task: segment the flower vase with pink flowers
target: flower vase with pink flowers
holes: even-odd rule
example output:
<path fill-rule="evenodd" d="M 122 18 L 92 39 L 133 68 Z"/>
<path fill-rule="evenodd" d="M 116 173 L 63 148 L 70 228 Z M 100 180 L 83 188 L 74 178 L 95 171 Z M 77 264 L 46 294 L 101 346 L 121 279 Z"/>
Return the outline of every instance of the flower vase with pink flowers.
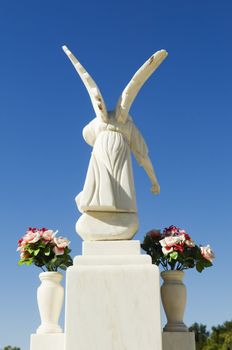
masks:
<path fill-rule="evenodd" d="M 38 305 L 41 321 L 41 323 L 36 332 L 39 334 L 44 334 L 61 333 L 62 329 L 59 324 L 59 320 L 64 298 L 64 289 L 61 283 L 63 277 L 61 273 L 57 272 L 59 268 L 65 270 L 73 264 L 71 256 L 69 255 L 71 251 L 69 247 L 70 241 L 64 237 L 57 237 L 56 235 L 58 231 L 55 231 L 44 228 L 29 228 L 26 233 L 18 242 L 18 247 L 17 249 L 20 253 L 20 259 L 18 263 L 20 265 L 26 264 L 27 265 L 33 265 L 40 267 L 43 271 L 39 276 L 41 283 L 37 290 L 37 297 Z"/>
<path fill-rule="evenodd" d="M 33 264 L 39 267 L 44 271 L 51 271 L 56 272 L 59 268 L 64 270 L 73 263 L 70 255 L 69 255 L 71 251 L 69 247 L 70 242 L 67 238 L 63 237 L 57 237 L 56 235 L 58 231 L 55 231 L 44 228 L 39 229 L 37 228 L 29 228 L 26 233 L 18 242 L 18 247 L 17 249 L 20 253 L 20 259 L 18 263 L 20 265 L 24 264 L 29 265 Z"/>
<path fill-rule="evenodd" d="M 206 268 L 212 266 L 214 255 L 209 245 L 205 246 L 206 247 L 196 245 L 195 243 L 186 231 L 173 225 L 162 230 L 152 230 L 147 233 L 141 246 L 152 259 L 152 263 L 158 266 L 161 265 L 164 271 L 160 273 L 164 281 L 161 287 L 161 297 L 164 309 L 167 319 L 167 323 L 164 328 L 164 331 L 171 332 L 188 332 L 188 327 L 184 324 L 183 319 L 186 302 L 186 288 L 182 280 L 184 276 L 184 270 L 195 267 L 198 272 L 202 272 Z"/>

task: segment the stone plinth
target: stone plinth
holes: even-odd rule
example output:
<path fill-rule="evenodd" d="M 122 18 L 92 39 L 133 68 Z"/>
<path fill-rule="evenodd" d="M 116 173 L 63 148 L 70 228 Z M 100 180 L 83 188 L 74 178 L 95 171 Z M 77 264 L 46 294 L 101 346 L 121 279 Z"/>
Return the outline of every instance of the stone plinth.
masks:
<path fill-rule="evenodd" d="M 75 258 L 73 267 L 68 268 L 67 272 L 65 326 L 65 350 L 116 350 L 161 350 L 160 290 L 159 271 L 157 267 L 151 264 L 150 256 L 140 254 L 140 246 L 139 241 L 112 241 L 110 242 L 83 242 L 83 255 Z"/>
<path fill-rule="evenodd" d="M 30 344 L 30 350 L 64 350 L 64 335 L 65 334 L 61 333 L 54 334 L 33 334 L 31 335 Z"/>
<path fill-rule="evenodd" d="M 78 220 L 76 224 L 76 230 L 77 232 L 83 240 L 92 241 L 100 241 L 109 240 L 109 239 L 113 241 L 118 240 L 128 240 L 132 238 L 135 234 L 138 229 L 138 218 L 137 213 L 131 213 L 109 212 L 88 212 L 82 214 Z M 107 189 L 104 190 L 107 192 Z"/>
<path fill-rule="evenodd" d="M 163 350 L 195 350 L 195 339 L 194 332 L 163 332 Z"/>

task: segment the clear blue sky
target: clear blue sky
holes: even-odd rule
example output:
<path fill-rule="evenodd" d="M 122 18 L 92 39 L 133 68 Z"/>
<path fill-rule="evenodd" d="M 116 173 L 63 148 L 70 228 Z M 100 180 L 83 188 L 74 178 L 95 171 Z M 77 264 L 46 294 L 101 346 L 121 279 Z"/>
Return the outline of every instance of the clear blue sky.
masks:
<path fill-rule="evenodd" d="M 121 92 L 138 67 L 156 50 L 164 48 L 169 52 L 168 58 L 142 89 L 131 110 L 134 120 L 146 139 L 161 187 L 161 194 L 155 197 L 149 192 L 150 184 L 145 172 L 134 163 L 134 169 L 140 225 L 136 238 L 141 239 L 148 230 L 174 224 L 186 229 L 197 243 L 211 244 L 217 255 L 214 267 L 200 274 L 195 271 L 187 271 L 185 281 L 189 292 L 185 320 L 188 325 L 196 321 L 212 326 L 232 318 L 231 303 L 231 191 L 232 172 L 231 159 L 232 144 L 231 140 L 232 22 L 232 1 L 169 0 L 117 1 L 52 1 L 6 0 L 0 3 L 0 43 L 1 47 L 0 66 L 0 140 L 1 160 L 0 183 L 2 249 L 1 253 L 0 348 L 8 344 L 20 346 L 24 350 L 29 350 L 29 337 L 36 329 L 39 323 L 36 299 L 39 271 L 33 267 L 18 267 L 16 248 L 18 238 L 23 235 L 28 226 L 46 227 L 59 230 L 60 235 L 67 235 L 72 241 L 73 256 L 81 253 L 81 241 L 75 232 L 75 223 L 80 214 L 75 207 L 74 198 L 82 188 L 91 150 L 82 139 L 82 128 L 90 121 L 94 114 L 89 98 L 83 85 L 61 48 L 64 43 L 73 51 L 98 83 L 109 109 L 113 108 Z"/>

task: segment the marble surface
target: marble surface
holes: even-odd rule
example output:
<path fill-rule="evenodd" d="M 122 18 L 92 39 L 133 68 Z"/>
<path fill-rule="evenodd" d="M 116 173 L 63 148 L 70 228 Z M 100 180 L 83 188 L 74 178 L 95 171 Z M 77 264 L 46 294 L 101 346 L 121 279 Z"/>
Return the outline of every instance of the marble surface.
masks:
<path fill-rule="evenodd" d="M 149 256 L 137 254 L 122 254 L 106 255 L 91 255 L 93 250 L 89 249 L 90 255 L 76 257 L 74 265 L 67 270 L 66 289 L 65 350 L 139 350 L 143 349 L 150 350 L 161 350 L 160 292 L 159 269 L 152 264 Z M 126 250 L 130 250 L 128 245 Z"/>
<path fill-rule="evenodd" d="M 163 350 L 195 350 L 195 336 L 193 332 L 163 332 L 162 338 L 163 344 Z"/>
<path fill-rule="evenodd" d="M 83 256 L 102 255 L 100 256 L 107 255 L 140 255 L 140 241 L 138 240 L 130 240 L 126 241 L 84 241 L 82 244 L 82 254 Z"/>
<path fill-rule="evenodd" d="M 55 334 L 32 334 L 30 340 L 30 350 L 64 350 L 64 333 L 59 333 Z"/>
<path fill-rule="evenodd" d="M 128 255 L 128 256 L 123 255 L 117 256 L 104 255 L 100 260 L 98 256 L 78 256 L 74 258 L 74 264 L 75 266 L 82 265 L 96 265 L 94 266 L 101 265 L 144 265 L 151 264 L 151 257 L 147 255 L 139 256 Z"/>

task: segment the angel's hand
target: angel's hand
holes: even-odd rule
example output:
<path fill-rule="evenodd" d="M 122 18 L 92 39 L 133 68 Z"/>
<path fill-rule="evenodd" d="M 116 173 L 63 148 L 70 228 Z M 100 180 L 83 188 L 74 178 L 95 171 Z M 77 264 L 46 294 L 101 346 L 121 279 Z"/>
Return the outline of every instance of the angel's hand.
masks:
<path fill-rule="evenodd" d="M 157 184 L 153 184 L 152 189 L 151 187 L 151 192 L 155 194 L 159 194 L 160 192 L 160 186 Z"/>

